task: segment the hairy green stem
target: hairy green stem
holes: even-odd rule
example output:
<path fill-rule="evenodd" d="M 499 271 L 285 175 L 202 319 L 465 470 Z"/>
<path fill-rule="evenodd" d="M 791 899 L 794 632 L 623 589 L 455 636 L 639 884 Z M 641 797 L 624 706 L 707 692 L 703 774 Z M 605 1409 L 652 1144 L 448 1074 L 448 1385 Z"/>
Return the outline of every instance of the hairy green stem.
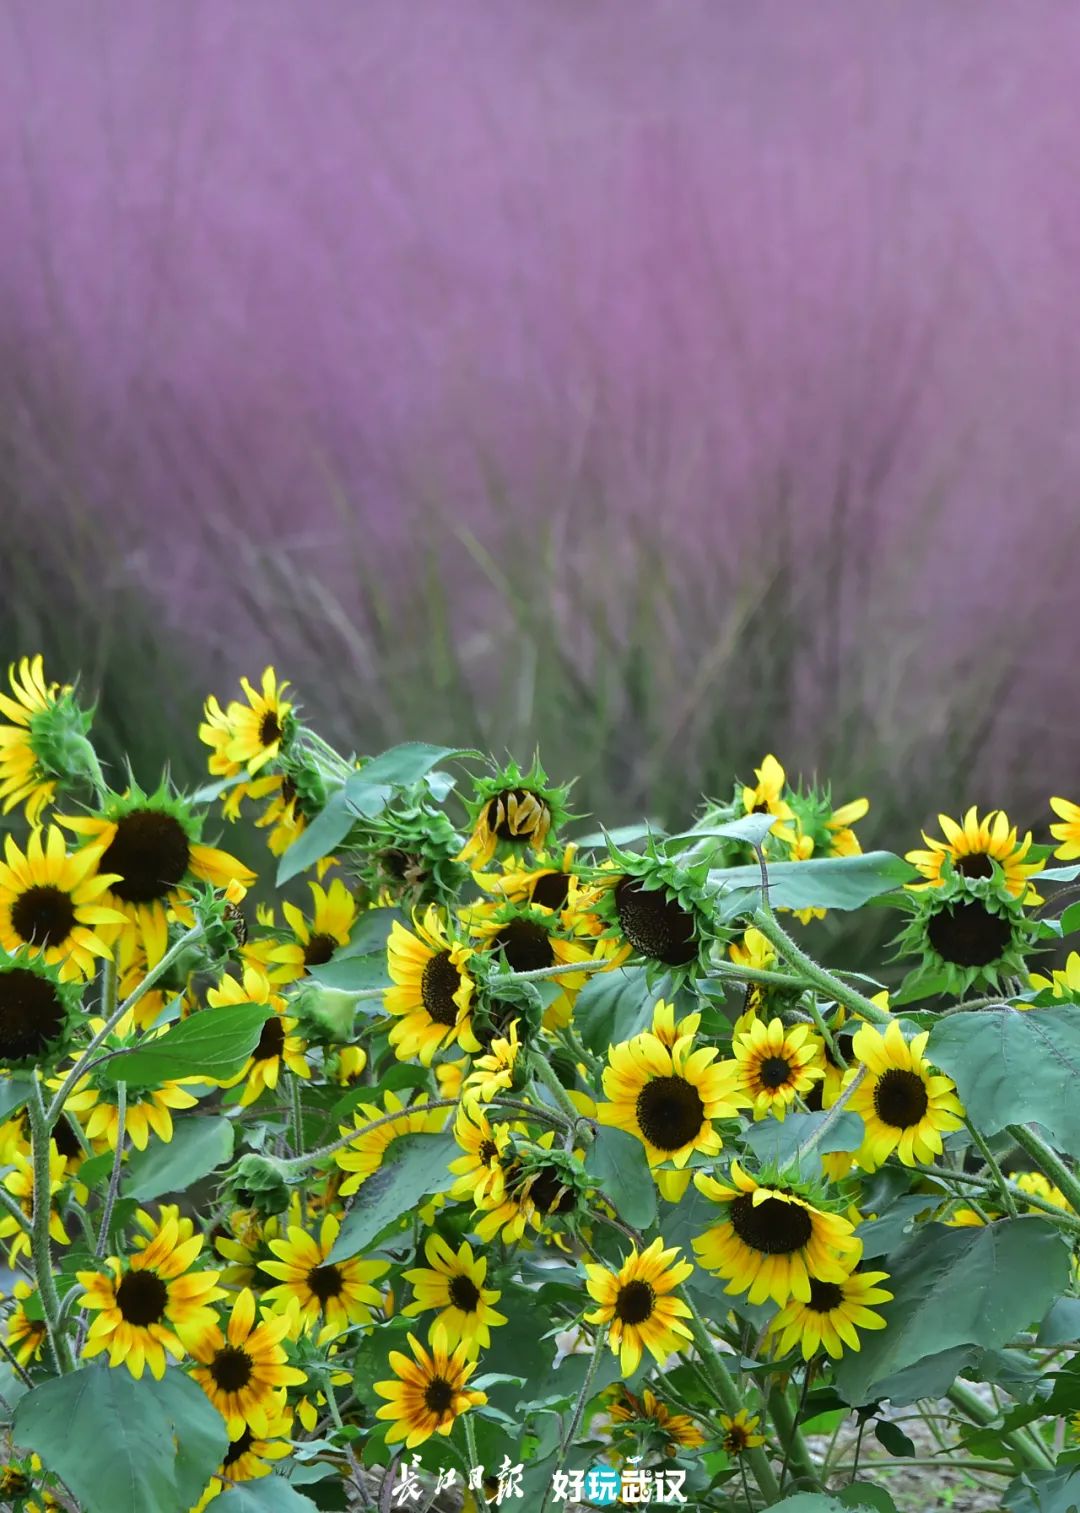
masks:
<path fill-rule="evenodd" d="M 748 983 L 757 983 L 800 990 L 808 986 L 803 977 L 773 969 L 757 968 L 747 965 L 718 961 L 711 964 L 706 975 L 708 979 L 725 979 Z"/>
<path fill-rule="evenodd" d="M 763 909 L 754 911 L 753 923 L 789 963 L 798 968 L 809 982 L 820 988 L 833 999 L 870 1023 L 884 1026 L 892 1021 L 892 1015 L 861 993 L 821 966 L 802 950 L 782 927 L 774 916 Z"/>
<path fill-rule="evenodd" d="M 785 1448 L 785 1467 L 790 1465 L 795 1483 L 799 1490 L 817 1490 L 821 1484 L 821 1480 L 798 1422 L 798 1418 L 789 1401 L 786 1392 L 780 1385 L 775 1385 L 768 1395 L 768 1409 L 778 1436 Z M 803 1400 L 806 1389 L 804 1385 Z"/>
<path fill-rule="evenodd" d="M 434 1110 L 456 1108 L 461 1100 L 454 1098 L 428 1101 L 394 1113 L 388 1113 L 364 1125 L 357 1127 L 330 1144 L 292 1159 L 282 1158 L 275 1163 L 280 1167 L 293 1170 L 303 1170 L 327 1156 L 351 1144 L 368 1133 L 384 1125 L 403 1119 L 407 1113 L 420 1111 L 429 1112 Z"/>
<path fill-rule="evenodd" d="M 1060 1158 L 1048 1144 L 1024 1125 L 1008 1125 L 1008 1132 L 1017 1145 L 1021 1146 L 1036 1162 L 1045 1174 L 1060 1190 L 1071 1206 L 1075 1214 L 1080 1215 L 1080 1183 L 1075 1174 Z"/>
<path fill-rule="evenodd" d="M 60 1325 L 59 1301 L 53 1272 L 49 1228 L 51 1211 L 50 1144 L 50 1123 L 46 1115 L 40 1082 L 36 1075 L 32 1080 L 28 1106 L 30 1119 L 33 1169 L 33 1214 L 31 1240 L 33 1264 L 48 1337 L 59 1374 L 75 1369 L 69 1342 Z"/>
<path fill-rule="evenodd" d="M 551 1095 L 560 1111 L 576 1125 L 581 1115 L 572 1102 L 549 1062 L 537 1053 L 530 1056 L 530 1066 L 533 1076 Z"/>
<path fill-rule="evenodd" d="M 1019 1216 L 1015 1201 L 1002 1171 L 988 1144 L 972 1121 L 965 1117 L 965 1125 L 996 1185 L 1000 1194 L 1004 1208 L 1010 1217 L 1015 1218 Z"/>
<path fill-rule="evenodd" d="M 126 1083 L 119 1082 L 116 1089 L 117 1097 L 117 1113 L 118 1121 L 115 1154 L 108 1188 L 101 1218 L 95 1252 L 96 1257 L 100 1260 L 106 1253 L 110 1224 L 119 1189 L 124 1150 L 126 1115 Z"/>
<path fill-rule="evenodd" d="M 579 1431 L 606 1338 L 606 1329 L 601 1325 L 597 1330 L 585 1377 L 575 1403 L 568 1427 L 561 1441 L 555 1471 L 561 1472 Z M 554 1481 L 554 1475 L 545 1489 L 539 1512 L 544 1513 Z"/>
<path fill-rule="evenodd" d="M 820 1142 L 842 1115 L 848 1102 L 867 1075 L 868 1069 L 865 1065 L 861 1065 L 850 1082 L 843 1090 L 837 1100 L 827 1112 L 821 1122 L 796 1149 L 795 1156 L 796 1163 L 802 1160 L 803 1155 L 813 1150 Z"/>

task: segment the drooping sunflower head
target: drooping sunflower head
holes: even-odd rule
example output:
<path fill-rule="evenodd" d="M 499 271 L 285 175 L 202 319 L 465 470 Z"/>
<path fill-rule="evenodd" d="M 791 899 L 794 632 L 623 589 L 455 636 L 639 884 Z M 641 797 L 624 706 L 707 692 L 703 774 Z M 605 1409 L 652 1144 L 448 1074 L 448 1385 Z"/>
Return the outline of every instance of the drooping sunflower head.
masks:
<path fill-rule="evenodd" d="M 610 1389 L 608 1395 L 608 1410 L 613 1426 L 629 1425 L 651 1437 L 650 1444 L 659 1441 L 658 1447 L 669 1456 L 675 1456 L 680 1448 L 699 1448 L 706 1443 L 706 1437 L 698 1425 L 689 1415 L 673 1411 L 649 1389 L 645 1388 L 639 1399 L 621 1382 Z"/>
<path fill-rule="evenodd" d="M 941 813 L 938 818 L 944 841 L 922 834 L 925 849 L 915 849 L 906 853 L 906 860 L 914 865 L 925 881 L 907 885 L 913 891 L 940 886 L 956 873 L 969 880 L 994 879 L 1001 881 L 1011 895 L 1029 906 L 1044 902 L 1029 880 L 1043 868 L 1042 860 L 1025 861 L 1032 849 L 1033 839 L 1030 830 L 1021 841 L 1016 827 L 1011 825 L 1004 811 L 992 809 L 980 820 L 976 806 L 971 806 L 960 823 Z"/>
<path fill-rule="evenodd" d="M 79 708 L 73 687 L 46 681 L 41 654 L 9 667 L 10 694 L 0 694 L 0 798 L 5 815 L 22 802 L 28 822 L 37 825 L 45 809 L 54 802 L 58 789 L 81 781 L 101 782 L 100 765 L 88 737 L 93 712 Z"/>
<path fill-rule="evenodd" d="M 852 1066 L 846 1080 L 860 1079 L 848 1099 L 848 1108 L 863 1118 L 865 1135 L 857 1159 L 865 1171 L 876 1170 L 894 1151 L 905 1166 L 932 1162 L 943 1151 L 942 1134 L 961 1128 L 964 1112 L 951 1079 L 935 1072 L 924 1057 L 929 1032 L 923 1032 L 906 1042 L 897 1020 L 891 1021 L 883 1034 L 872 1025 L 863 1025 L 852 1038 L 852 1054 L 862 1073 Z"/>
<path fill-rule="evenodd" d="M 58 971 L 45 965 L 41 958 L 24 951 L 15 956 L 0 958 L 0 1067 L 10 1070 L 50 1069 L 71 1050 L 74 1032 L 79 1020 L 81 990 L 76 983 L 62 981 Z"/>
<path fill-rule="evenodd" d="M 620 849 L 609 840 L 610 865 L 593 869 L 586 886 L 586 905 L 606 925 L 606 936 L 618 945 L 613 965 L 636 956 L 644 961 L 652 979 L 666 972 L 679 982 L 702 971 L 714 944 L 729 938 L 717 928 L 715 907 L 716 889 L 708 884 L 708 862 L 686 868 L 657 849 L 652 839 L 641 855 Z"/>
<path fill-rule="evenodd" d="M 201 820 L 189 803 L 162 784 L 154 793 L 146 793 L 133 780 L 125 795 L 110 794 L 96 815 L 57 817 L 100 855 L 99 871 L 112 877 L 105 902 L 121 912 L 139 928 L 150 967 L 155 966 L 167 950 L 169 910 L 186 925 L 192 924 L 189 902 L 193 885 L 202 881 L 223 889 L 235 881 L 248 888 L 255 880 L 254 875 L 230 854 L 200 843 Z"/>
<path fill-rule="evenodd" d="M 927 991 L 945 990 L 961 995 L 977 984 L 995 992 L 1008 976 L 1026 977 L 1025 957 L 1049 931 L 1046 925 L 1026 914 L 1023 903 L 996 877 L 969 880 L 945 868 L 941 884 L 896 898 L 896 904 L 912 916 L 896 942 L 900 953 L 921 956 L 921 961 L 905 981 L 904 990 L 917 992 L 924 981 L 934 984 Z"/>
<path fill-rule="evenodd" d="M 474 779 L 473 799 L 467 803 L 471 828 L 470 837 L 457 859 L 475 867 L 484 867 L 498 854 L 520 854 L 527 848 L 539 853 L 570 816 L 566 808 L 569 786 L 558 787 L 551 784 L 537 759 L 526 773 L 513 761 L 490 777 Z"/>
<path fill-rule="evenodd" d="M 729 1185 L 698 1172 L 693 1180 L 699 1191 L 719 1206 L 718 1222 L 692 1243 L 700 1265 L 727 1281 L 726 1293 L 746 1294 L 753 1305 L 771 1298 L 782 1307 L 792 1297 L 805 1301 L 810 1298 L 810 1277 L 839 1282 L 851 1272 L 863 1249 L 850 1220 L 820 1207 L 795 1186 L 761 1183 L 736 1162 L 731 1164 Z"/>
<path fill-rule="evenodd" d="M 465 912 L 465 921 L 479 952 L 492 954 L 498 966 L 514 973 L 548 971 L 563 966 L 573 967 L 592 958 L 591 944 L 575 937 L 563 925 L 559 916 L 542 907 L 531 904 L 476 904 Z M 542 1014 L 542 1023 L 549 1028 L 562 1028 L 571 1021 L 574 1002 L 585 980 L 582 972 L 570 971 L 564 976 L 555 975 L 549 980 L 559 990 L 550 996 Z M 498 984 L 493 971 L 484 972 L 490 990 L 498 994 Z M 526 1021 L 533 1017 L 526 1011 Z"/>
<path fill-rule="evenodd" d="M 348 845 L 338 849 L 343 864 L 357 880 L 363 892 L 384 903 L 395 904 L 410 912 L 435 904 L 446 910 L 453 906 L 469 876 L 469 867 L 458 859 L 463 842 L 443 810 L 432 805 L 424 795 L 408 797 L 351 832 Z"/>
<path fill-rule="evenodd" d="M 589 1294 L 599 1306 L 585 1317 L 588 1322 L 607 1325 L 609 1344 L 619 1359 L 623 1377 L 629 1377 L 637 1368 L 647 1348 L 660 1365 L 692 1335 L 685 1320 L 691 1316 L 689 1307 L 672 1293 L 693 1271 L 693 1264 L 681 1259 L 678 1247 L 664 1248 L 660 1237 L 639 1253 L 636 1247 L 616 1273 L 601 1265 L 589 1264 L 585 1266 Z"/>

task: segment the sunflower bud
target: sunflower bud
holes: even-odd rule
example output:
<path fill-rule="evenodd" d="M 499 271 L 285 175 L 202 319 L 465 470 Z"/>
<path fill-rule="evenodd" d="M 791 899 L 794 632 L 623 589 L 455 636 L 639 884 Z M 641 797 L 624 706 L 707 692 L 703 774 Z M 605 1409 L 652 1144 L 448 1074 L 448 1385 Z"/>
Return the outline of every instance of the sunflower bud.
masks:
<path fill-rule="evenodd" d="M 291 1000 L 291 1007 L 299 1023 L 299 1033 L 308 1041 L 324 1044 L 348 1044 L 353 1038 L 358 998 L 355 993 L 321 986 L 318 982 L 310 981 L 302 986 Z"/>
<path fill-rule="evenodd" d="M 241 1157 L 226 1175 L 225 1190 L 236 1202 L 265 1216 L 281 1213 L 288 1209 L 289 1199 L 288 1179 L 292 1174 L 288 1164 L 271 1157 L 250 1153 Z"/>

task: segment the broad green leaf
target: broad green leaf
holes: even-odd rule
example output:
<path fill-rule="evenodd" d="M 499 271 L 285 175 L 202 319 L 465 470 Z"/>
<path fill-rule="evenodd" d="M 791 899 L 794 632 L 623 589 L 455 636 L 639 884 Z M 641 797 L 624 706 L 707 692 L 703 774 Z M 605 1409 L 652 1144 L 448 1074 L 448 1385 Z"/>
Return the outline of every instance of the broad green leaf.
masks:
<path fill-rule="evenodd" d="M 1049 1347 L 1080 1341 L 1080 1298 L 1070 1297 L 1063 1297 L 1056 1300 L 1043 1320 L 1038 1332 L 1036 1344 L 1041 1347 Z"/>
<path fill-rule="evenodd" d="M 916 1455 L 916 1448 L 910 1437 L 896 1424 L 886 1419 L 876 1421 L 874 1430 L 875 1438 L 892 1457 L 908 1457 Z"/>
<path fill-rule="evenodd" d="M 232 1484 L 214 1500 L 222 1513 L 317 1513 L 318 1505 L 310 1498 L 298 1492 L 283 1476 L 272 1474 L 259 1479 Z"/>
<path fill-rule="evenodd" d="M 395 922 L 408 923 L 398 908 L 380 907 L 365 911 L 359 915 L 347 943 L 335 950 L 334 959 L 339 961 L 358 956 L 364 956 L 378 952 L 385 952 L 388 939 Z"/>
<path fill-rule="evenodd" d="M 347 783 L 347 790 L 359 791 L 363 788 L 384 785 L 395 787 L 409 787 L 418 782 L 442 762 L 453 759 L 482 759 L 482 753 L 472 749 L 440 747 L 419 742 L 406 742 L 394 747 L 367 761 Z"/>
<path fill-rule="evenodd" d="M 649 988 L 644 968 L 636 966 L 594 974 L 585 984 L 575 1001 L 574 1025 L 588 1049 L 604 1054 L 610 1045 L 627 1039 L 649 1026 L 656 1001 L 665 996 L 664 979 Z"/>
<path fill-rule="evenodd" d="M 902 1407 L 922 1400 L 943 1397 L 958 1375 L 969 1370 L 972 1362 L 980 1355 L 976 1346 L 967 1345 L 924 1356 L 914 1364 L 883 1378 L 874 1384 L 874 1398 L 889 1399 L 891 1406 Z"/>
<path fill-rule="evenodd" d="M 656 1189 L 642 1143 L 626 1130 L 601 1125 L 585 1158 L 585 1168 L 599 1185 L 619 1216 L 634 1228 L 645 1229 L 654 1221 L 656 1214 Z"/>
<path fill-rule="evenodd" d="M 1069 1274 L 1069 1252 L 1055 1226 L 1040 1219 L 1026 1217 L 977 1228 L 951 1228 L 931 1222 L 887 1261 L 894 1301 L 875 1306 L 888 1325 L 884 1330 L 862 1334 L 860 1353 L 846 1352 L 836 1369 L 836 1388 L 854 1405 L 877 1397 L 880 1382 L 932 1355 L 968 1345 L 998 1347 L 1044 1314 L 1054 1296 L 1063 1290 Z"/>
<path fill-rule="evenodd" d="M 235 1131 L 230 1121 L 224 1118 L 189 1117 L 175 1121 L 173 1139 L 168 1143 L 153 1140 L 144 1151 L 133 1150 L 126 1165 L 122 1191 L 125 1196 L 144 1201 L 186 1189 L 232 1158 Z"/>
<path fill-rule="evenodd" d="M 868 1510 L 872 1513 L 897 1513 L 896 1505 L 889 1493 L 881 1486 L 871 1483 L 855 1482 L 837 1492 L 838 1501 L 846 1510 L 851 1508 Z"/>
<path fill-rule="evenodd" d="M 771 1505 L 777 1513 L 843 1513 L 852 1504 L 843 1504 L 835 1498 L 824 1494 L 812 1493 L 800 1493 Z"/>
<path fill-rule="evenodd" d="M 946 1200 L 945 1192 L 927 1192 L 929 1193 L 904 1195 L 894 1200 L 879 1218 L 859 1226 L 858 1234 L 863 1243 L 865 1256 L 872 1257 L 888 1255 L 899 1246 L 917 1217 L 938 1207 Z"/>
<path fill-rule="evenodd" d="M 277 870 L 277 883 L 279 887 L 314 865 L 325 856 L 331 855 L 347 835 L 355 822 L 356 815 L 346 802 L 344 790 L 340 789 L 330 796 L 325 806 L 281 856 Z"/>
<path fill-rule="evenodd" d="M 348 1259 L 366 1247 L 394 1220 L 409 1213 L 423 1196 L 447 1190 L 456 1179 L 446 1166 L 461 1152 L 450 1132 L 420 1133 L 399 1136 L 390 1146 L 381 1166 L 360 1186 L 352 1201 L 329 1259 L 333 1261 Z"/>
<path fill-rule="evenodd" d="M 179 1371 L 169 1369 L 160 1383 L 147 1374 L 137 1382 L 126 1369 L 95 1365 L 49 1381 L 27 1393 L 15 1410 L 14 1438 L 18 1444 L 39 1454 L 46 1469 L 58 1474 L 87 1513 L 187 1513 L 222 1460 L 227 1446 L 225 1423 L 196 1383 Z"/>
<path fill-rule="evenodd" d="M 1080 930 L 1080 901 L 1076 901 L 1068 906 L 1060 916 L 1062 935 L 1068 935 Z"/>
<path fill-rule="evenodd" d="M 802 862 L 769 863 L 767 871 L 772 906 L 793 909 L 820 908 L 844 910 L 858 909 L 871 899 L 894 890 L 916 876 L 914 869 L 899 857 L 884 850 L 850 856 L 812 859 Z M 720 919 L 729 920 L 759 906 L 761 891 L 760 869 L 756 864 L 709 871 L 709 883 L 722 889 L 717 905 Z"/>
<path fill-rule="evenodd" d="M 777 815 L 752 813 L 724 823 L 699 829 L 691 829 L 668 837 L 661 848 L 665 851 L 679 850 L 677 843 L 687 841 L 694 842 L 715 839 L 727 839 L 739 841 L 749 845 L 759 845 L 777 822 Z"/>
<path fill-rule="evenodd" d="M 984 1134 L 993 1134 L 1009 1125 L 1036 1121 L 1068 1149 L 1075 1149 L 1080 1141 L 1080 1101 L 1075 1092 L 1080 1073 L 1080 1006 L 1020 1011 L 1004 1004 L 981 1011 L 951 1014 L 933 1027 L 927 1049 L 929 1059 L 952 1078 L 971 1119 Z"/>
<path fill-rule="evenodd" d="M 1080 1467 L 1066 1466 L 1050 1471 L 1027 1471 L 1010 1482 L 1003 1499 L 1002 1506 L 1006 1513 L 1076 1513 L 1080 1506 Z"/>
<path fill-rule="evenodd" d="M 804 1176 L 813 1179 L 820 1174 L 822 1155 L 840 1151 L 856 1151 L 861 1144 L 864 1134 L 863 1120 L 855 1113 L 843 1112 L 833 1119 L 830 1110 L 803 1114 L 790 1114 L 782 1121 L 770 1118 L 747 1128 L 743 1133 L 743 1140 L 763 1165 L 783 1168 L 798 1162 Z M 800 1157 L 799 1152 L 822 1126 L 827 1126 L 817 1145 Z"/>
<path fill-rule="evenodd" d="M 264 1024 L 273 1012 L 269 1005 L 239 1004 L 202 1010 L 169 1028 L 163 1036 L 141 1042 L 134 1050 L 113 1057 L 102 1065 L 99 1075 L 112 1085 L 124 1081 L 130 1088 L 159 1087 L 165 1081 L 182 1078 L 227 1079 L 238 1072 L 259 1042 Z"/>
<path fill-rule="evenodd" d="M 364 955 L 335 956 L 325 963 L 308 967 L 308 974 L 315 981 L 326 987 L 349 992 L 366 991 L 375 988 L 389 987 L 391 983 L 385 950 Z M 373 999 L 367 1007 L 369 1012 L 381 1012 L 378 1001 Z"/>
<path fill-rule="evenodd" d="M 29 1095 L 29 1080 L 7 1076 L 0 1083 L 0 1122 L 4 1121 L 25 1104 Z"/>

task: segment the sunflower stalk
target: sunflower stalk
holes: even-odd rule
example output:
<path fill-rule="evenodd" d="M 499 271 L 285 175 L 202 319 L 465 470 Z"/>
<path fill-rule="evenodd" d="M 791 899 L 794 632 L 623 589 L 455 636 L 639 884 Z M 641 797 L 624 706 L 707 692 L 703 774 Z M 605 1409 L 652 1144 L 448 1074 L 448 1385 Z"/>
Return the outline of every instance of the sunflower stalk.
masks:
<path fill-rule="evenodd" d="M 1076 1234 L 1080 1234 L 1080 1216 L 1068 1213 L 1050 1201 L 1035 1193 L 1026 1191 L 1005 1178 L 1006 1189 L 1016 1202 L 1029 1208 L 1035 1208 L 1051 1216 L 1063 1227 Z M 934 1166 L 915 1167 L 927 1177 L 945 1181 L 953 1181 L 968 1187 L 976 1187 L 983 1196 L 998 1190 L 995 1181 L 978 1174 L 956 1170 L 950 1171 Z"/>
<path fill-rule="evenodd" d="M 820 1124 L 797 1146 L 794 1159 L 796 1164 L 800 1163 L 804 1155 L 815 1149 L 843 1114 L 848 1103 L 868 1074 L 868 1067 L 863 1063 L 830 1109 L 826 1113 Z"/>
<path fill-rule="evenodd" d="M 822 1483 L 799 1424 L 809 1388 L 811 1373 L 807 1365 L 797 1409 L 793 1410 L 786 1391 L 778 1382 L 768 1395 L 768 1409 L 778 1436 L 784 1447 L 784 1457 L 781 1476 L 781 1493 L 785 1486 L 789 1467 L 795 1484 L 799 1490 L 816 1490 Z"/>
<path fill-rule="evenodd" d="M 1018 1218 L 1018 1210 L 1012 1193 L 1001 1169 L 988 1144 L 971 1119 L 965 1118 L 965 1126 L 989 1171 L 1000 1194 L 1005 1211 L 1012 1218 Z"/>
<path fill-rule="evenodd" d="M 1080 1181 L 1072 1170 L 1058 1156 L 1050 1146 L 1025 1125 L 1008 1125 L 1007 1129 L 1012 1139 L 1034 1159 L 1045 1174 L 1060 1190 L 1076 1214 L 1080 1215 Z"/>
<path fill-rule="evenodd" d="M 47 1118 L 39 1078 L 35 1075 L 32 1080 L 28 1106 L 30 1119 L 34 1188 L 33 1216 L 31 1241 L 34 1269 L 50 1346 L 60 1374 L 69 1372 L 75 1368 L 69 1342 L 60 1325 L 60 1308 L 53 1270 L 49 1230 L 51 1210 L 50 1143 L 51 1121 Z"/>
<path fill-rule="evenodd" d="M 802 972 L 806 980 L 802 986 L 811 984 L 820 988 L 836 1001 L 870 1023 L 883 1026 L 891 1022 L 892 1016 L 868 998 L 817 963 L 795 943 L 771 913 L 759 908 L 754 912 L 753 923 L 783 957 Z"/>
<path fill-rule="evenodd" d="M 107 1248 L 110 1224 L 119 1189 L 124 1150 L 126 1115 L 126 1084 L 119 1081 L 116 1088 L 117 1102 L 117 1127 L 115 1152 L 108 1189 L 101 1217 L 95 1252 L 96 1257 L 100 1260 L 104 1257 Z"/>
<path fill-rule="evenodd" d="M 706 977 L 713 979 L 732 980 L 744 983 L 757 983 L 796 990 L 804 990 L 807 985 L 803 977 L 794 974 L 742 964 L 717 961 L 711 964 Z"/>
<path fill-rule="evenodd" d="M 168 970 L 181 955 L 200 940 L 204 933 L 204 926 L 198 923 L 183 934 L 147 974 L 122 1003 L 118 1005 L 86 1047 L 66 1078 L 50 1104 L 46 1118 L 47 1125 L 50 1129 L 59 1117 L 67 1098 L 86 1071 L 95 1053 L 106 1040 L 123 1017 L 139 1003 L 143 997 Z"/>
<path fill-rule="evenodd" d="M 714 1343 L 707 1327 L 692 1299 L 683 1287 L 676 1292 L 690 1311 L 692 1333 L 706 1376 L 725 1413 L 734 1417 L 743 1405 L 735 1382 Z M 745 1457 L 755 1481 L 765 1500 L 765 1505 L 770 1507 L 780 1499 L 780 1487 L 768 1458 L 760 1446 L 745 1451 Z"/>
<path fill-rule="evenodd" d="M 1000 1433 L 1000 1439 L 1025 1465 L 1037 1469 L 1051 1469 L 1054 1464 L 1052 1456 L 1030 1431 L 1017 1429 Z M 999 1415 L 996 1408 L 985 1403 L 967 1383 L 957 1379 L 945 1394 L 950 1401 L 975 1423 L 984 1427 L 992 1425 Z"/>
<path fill-rule="evenodd" d="M 576 1440 L 592 1390 L 592 1385 L 603 1349 L 607 1332 L 605 1327 L 599 1326 L 597 1330 L 584 1380 L 575 1402 L 568 1426 L 562 1438 L 555 1470 L 561 1472 L 565 1465 L 567 1457 Z M 544 1513 L 554 1481 L 554 1475 L 546 1486 L 539 1513 Z"/>
<path fill-rule="evenodd" d="M 548 1061 L 541 1056 L 534 1054 L 531 1058 L 531 1071 L 537 1082 L 547 1089 L 557 1106 L 570 1122 L 572 1128 L 580 1118 L 580 1113 L 569 1098 L 565 1089 Z"/>
<path fill-rule="evenodd" d="M 385 1115 L 349 1132 L 330 1144 L 297 1157 L 276 1159 L 274 1163 L 276 1168 L 299 1171 L 344 1148 L 381 1126 L 402 1120 L 404 1111 L 400 1110 Z M 457 1109 L 461 1099 L 454 1098 L 428 1101 L 418 1106 L 426 1112 L 442 1109 Z"/>

